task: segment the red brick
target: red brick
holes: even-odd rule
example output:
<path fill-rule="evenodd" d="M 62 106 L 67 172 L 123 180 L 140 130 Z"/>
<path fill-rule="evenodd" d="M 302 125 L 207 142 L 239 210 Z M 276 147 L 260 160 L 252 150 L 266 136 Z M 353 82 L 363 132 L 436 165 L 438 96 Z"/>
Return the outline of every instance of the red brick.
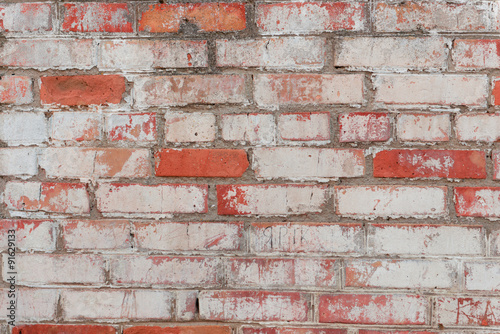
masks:
<path fill-rule="evenodd" d="M 194 24 L 201 32 L 232 31 L 238 31 L 246 29 L 246 22 L 245 5 L 242 3 L 196 3 L 192 4 L 162 4 L 150 5 L 139 14 L 139 31 L 155 33 L 178 32 L 182 29 L 182 23 Z"/>
<path fill-rule="evenodd" d="M 31 103 L 33 101 L 32 84 L 32 79 L 28 77 L 18 76 L 4 76 L 0 78 L 0 103 L 20 105 L 25 104 Z"/>
<path fill-rule="evenodd" d="M 425 297 L 417 295 L 378 295 L 356 294 L 342 294 L 338 295 L 322 295 L 319 299 L 319 322 L 338 323 L 367 324 L 388 325 L 422 325 L 427 323 L 427 311 L 428 303 Z"/>
<path fill-rule="evenodd" d="M 358 334 L 438 334 L 438 332 L 420 331 L 398 331 L 388 330 L 384 331 L 368 330 L 358 330 Z"/>
<path fill-rule="evenodd" d="M 491 103 L 495 106 L 499 106 L 500 104 L 500 77 L 493 77 L 492 86 L 492 93 L 491 91 L 492 98 L 491 96 L 492 99 Z"/>
<path fill-rule="evenodd" d="M 302 112 L 300 113 L 283 113 L 278 116 L 278 127 L 280 135 L 283 140 L 300 141 L 326 141 L 330 140 L 330 114 L 327 112 Z"/>
<path fill-rule="evenodd" d="M 126 3 L 90 3 L 68 3 L 64 4 L 64 11 L 62 21 L 62 31 L 69 32 L 133 32 L 133 15 Z"/>
<path fill-rule="evenodd" d="M 155 172 L 156 176 L 205 177 L 240 177 L 245 172 L 249 165 L 246 152 L 243 150 L 219 149 L 165 149 L 155 153 L 155 163 L 156 167 Z"/>
<path fill-rule="evenodd" d="M 386 150 L 377 152 L 373 160 L 373 173 L 374 177 L 413 178 L 461 178 L 486 179 L 486 157 L 484 151 L 464 150 L 399 150 Z"/>
<path fill-rule="evenodd" d="M 156 113 L 129 113 L 127 114 L 110 114 L 106 116 L 106 131 L 108 140 L 113 141 L 121 141 L 137 143 L 142 143 L 155 142 L 157 137 L 157 130 Z"/>
<path fill-rule="evenodd" d="M 455 187 L 454 192 L 455 209 L 458 216 L 477 217 L 500 217 L 500 188 L 496 187 Z"/>
<path fill-rule="evenodd" d="M 109 326 L 89 325 L 52 325 L 25 325 L 17 326 L 12 329 L 12 334 L 62 334 L 66 333 L 71 334 L 113 334 L 117 333 L 117 329 L 113 327 Z"/>
<path fill-rule="evenodd" d="M 265 328 L 257 327 L 242 327 L 242 334 L 347 334 L 347 329 L 334 329 L 322 328 L 286 327 L 269 327 Z"/>
<path fill-rule="evenodd" d="M 170 327 L 148 326 L 136 326 L 134 327 L 126 328 L 122 334 L 209 334 L 231 334 L 232 332 L 230 327 L 222 326 L 186 326 Z"/>
<path fill-rule="evenodd" d="M 82 105 L 107 104 L 117 104 L 121 102 L 123 93 L 125 92 L 125 78 L 118 75 L 87 75 L 83 76 L 65 76 L 43 77 L 41 79 L 40 97 L 43 104 L 56 104 L 72 106 Z"/>
<path fill-rule="evenodd" d="M 40 32 L 52 31 L 52 4 L 48 3 L 15 3 L 7 4 L 3 3 L 0 7 L 0 31 L 17 33 Z"/>
<path fill-rule="evenodd" d="M 369 142 L 386 141 L 390 139 L 390 121 L 387 113 L 381 113 L 361 112 L 359 113 L 347 113 L 339 115 L 338 121 L 339 123 L 339 142 Z"/>

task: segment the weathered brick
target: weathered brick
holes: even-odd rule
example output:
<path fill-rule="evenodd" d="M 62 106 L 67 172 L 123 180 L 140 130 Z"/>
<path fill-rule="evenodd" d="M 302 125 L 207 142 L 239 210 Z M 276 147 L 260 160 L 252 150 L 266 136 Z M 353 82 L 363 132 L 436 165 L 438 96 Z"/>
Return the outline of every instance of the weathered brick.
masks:
<path fill-rule="evenodd" d="M 213 334 L 232 334 L 231 327 L 223 326 L 186 326 L 170 327 L 148 326 L 135 326 L 124 329 L 124 334 L 189 334 L 204 334 L 208 333 Z"/>
<path fill-rule="evenodd" d="M 447 211 L 446 199 L 447 191 L 447 187 L 419 186 L 403 186 L 382 185 L 378 186 L 335 186 L 336 214 L 343 216 L 357 218 L 363 218 L 390 217 L 394 218 L 399 217 L 413 217 L 417 218 L 432 217 L 439 217 L 445 215 Z"/>
<path fill-rule="evenodd" d="M 470 327 L 483 326 L 498 326 L 500 323 L 498 315 L 500 312 L 500 299 L 491 296 L 486 298 L 476 297 L 460 297 L 440 297 L 436 298 L 436 305 L 434 311 L 437 323 L 447 326 L 466 326 Z"/>
<path fill-rule="evenodd" d="M 128 33 L 133 32 L 133 12 L 126 3 L 105 3 L 89 2 L 87 3 L 67 3 L 63 4 L 64 8 L 63 12 L 61 28 L 63 32 L 93 32 Z"/>
<path fill-rule="evenodd" d="M 262 114 L 252 113 L 250 114 L 225 114 L 221 116 L 221 127 L 222 139 L 228 141 L 236 141 L 247 142 L 252 145 L 269 145 L 275 143 L 276 128 L 273 114 Z"/>
<path fill-rule="evenodd" d="M 0 115 L 0 140 L 5 141 L 10 146 L 43 144 L 42 143 L 48 141 L 47 130 L 47 121 L 43 113 L 25 112 L 2 112 Z"/>
<path fill-rule="evenodd" d="M 64 325 L 38 324 L 36 325 L 23 325 L 17 326 L 12 329 L 12 334 L 49 334 L 60 333 L 83 334 L 117 334 L 117 329 L 111 326 L 93 325 Z"/>
<path fill-rule="evenodd" d="M 216 121 L 215 115 L 211 113 L 165 113 L 165 143 L 204 142 L 210 142 L 215 140 L 217 132 Z"/>
<path fill-rule="evenodd" d="M 156 113 L 121 113 L 119 114 L 112 114 L 106 115 L 106 131 L 108 140 L 112 141 L 127 142 L 132 142 L 136 144 L 143 143 L 152 143 L 156 142 L 157 136 L 157 129 Z"/>
<path fill-rule="evenodd" d="M 27 177 L 35 175 L 38 173 L 38 158 L 39 150 L 35 148 L 0 148 L 0 175 L 5 176 L 12 176 Z"/>
<path fill-rule="evenodd" d="M 273 179 L 278 178 L 303 180 L 348 177 L 356 177 L 364 175 L 365 165 L 363 150 L 353 149 L 308 148 L 291 148 L 281 147 L 279 148 L 254 148 L 253 153 L 252 169 L 255 171 L 256 178 Z"/>
<path fill-rule="evenodd" d="M 495 229 L 490 232 L 489 236 L 490 256 L 494 256 L 496 257 L 500 256 L 500 230 L 496 229 Z"/>
<path fill-rule="evenodd" d="M 32 83 L 32 79 L 28 77 L 22 76 L 2 76 L 0 79 L 0 103 L 5 104 L 13 104 L 17 105 L 28 104 L 33 101 Z"/>
<path fill-rule="evenodd" d="M 242 327 L 242 334 L 347 334 L 347 330 L 345 329 L 316 328 L 304 327 L 264 327 L 266 328 L 258 327 Z"/>
<path fill-rule="evenodd" d="M 178 321 L 188 321 L 197 319 L 198 309 L 198 302 L 197 300 L 199 291 L 195 290 L 185 290 L 176 292 L 175 317 Z M 208 330 L 212 329 L 217 333 L 217 328 L 211 328 Z M 185 334 L 190 334 L 189 332 Z"/>
<path fill-rule="evenodd" d="M 500 66 L 500 59 L 499 52 L 500 40 L 495 40 L 487 39 L 489 40 L 469 39 L 458 39 L 454 41 L 453 48 L 453 61 L 457 69 L 475 69 L 496 68 Z"/>
<path fill-rule="evenodd" d="M 12 220 L 0 220 L 0 250 L 5 251 L 8 247 L 8 238 L 9 230 L 15 230 L 16 236 L 16 247 L 21 251 L 29 251 L 52 252 L 56 250 L 56 240 L 57 236 L 56 225 L 53 221 L 35 220 Z"/>
<path fill-rule="evenodd" d="M 176 4 L 160 4 L 150 5 L 142 10 L 139 15 L 139 23 L 138 27 L 139 31 L 155 33 L 176 32 L 182 32 L 186 24 L 195 26 L 197 31 L 203 32 L 232 31 L 240 31 L 246 29 L 246 16 L 245 5 L 241 3 L 178 3 Z"/>
<path fill-rule="evenodd" d="M 358 330 L 358 334 L 438 334 L 438 332 L 428 331 L 402 331 L 386 330 L 382 331 L 372 330 L 360 330 L 362 329 Z"/>
<path fill-rule="evenodd" d="M 461 141 L 470 141 L 493 142 L 500 140 L 500 114 L 461 114 L 456 116 L 456 128 L 455 128 L 457 139 Z"/>
<path fill-rule="evenodd" d="M 361 3 L 336 2 L 332 3 L 326 2 L 307 2 L 301 3 L 285 2 L 281 3 L 258 4 L 256 8 L 256 22 L 260 33 L 267 34 L 302 34 L 341 31 L 361 31 L 365 29 L 366 22 L 365 9 L 365 4 Z"/>
<path fill-rule="evenodd" d="M 399 114 L 396 122 L 397 132 L 397 136 L 399 140 L 406 141 L 424 142 L 447 141 L 450 139 L 451 127 L 450 116 L 447 114 Z"/>
<path fill-rule="evenodd" d="M 455 187 L 454 192 L 455 209 L 458 216 L 479 217 L 500 217 L 500 188 L 490 187 Z"/>
<path fill-rule="evenodd" d="M 15 316 L 16 318 L 16 322 L 29 322 L 50 321 L 54 321 L 56 317 L 56 312 L 59 295 L 58 289 L 39 288 L 33 289 L 18 287 L 16 290 L 17 308 Z M 0 300 L 2 307 L 6 309 L 10 299 L 7 298 L 8 290 L 4 289 L 1 294 Z M 7 311 L 0 316 L 1 320 L 6 320 Z"/>
<path fill-rule="evenodd" d="M 491 100 L 491 104 L 495 106 L 499 106 L 500 104 L 500 77 L 493 77 L 492 83 Z"/>
<path fill-rule="evenodd" d="M 283 113 L 278 116 L 278 124 L 279 134 L 282 140 L 299 141 L 330 141 L 330 114 L 327 112 L 302 112 L 300 113 Z"/>
<path fill-rule="evenodd" d="M 62 247 L 67 250 L 102 250 L 117 251 L 126 250 L 131 248 L 131 230 L 128 221 L 122 220 L 68 220 L 61 223 Z"/>
<path fill-rule="evenodd" d="M 101 140 L 102 115 L 92 112 L 54 112 L 50 118 L 49 129 L 49 136 L 52 141 L 77 141 L 75 142 Z"/>
<path fill-rule="evenodd" d="M 473 262 L 469 261 L 464 263 L 465 290 L 469 290 L 492 291 L 500 291 L 500 270 L 498 262 Z"/>
<path fill-rule="evenodd" d="M 276 215 L 303 214 L 315 212 L 321 212 L 323 207 L 327 200 L 327 186 L 321 185 L 304 185 L 287 184 L 283 185 L 217 185 L 218 215 Z"/>
<path fill-rule="evenodd" d="M 247 154 L 244 150 L 218 149 L 164 149 L 155 153 L 155 176 L 201 177 L 241 177 L 249 165 Z"/>
<path fill-rule="evenodd" d="M 44 33 L 52 30 L 52 3 L 4 3 L 0 5 L 0 31 L 11 33 L 29 33 L 33 32 Z"/>
<path fill-rule="evenodd" d="M 389 118 L 387 113 L 360 112 L 358 113 L 348 113 L 340 114 L 338 118 L 339 128 L 339 142 L 357 142 L 386 141 L 390 139 L 391 127 Z"/>

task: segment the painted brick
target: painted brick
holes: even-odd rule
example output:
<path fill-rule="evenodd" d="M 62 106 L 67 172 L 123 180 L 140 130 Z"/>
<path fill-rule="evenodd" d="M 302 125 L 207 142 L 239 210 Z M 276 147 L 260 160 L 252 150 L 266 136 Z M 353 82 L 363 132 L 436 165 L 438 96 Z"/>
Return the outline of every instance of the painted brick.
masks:
<path fill-rule="evenodd" d="M 61 325 L 39 324 L 37 325 L 23 325 L 17 326 L 12 329 L 12 334 L 47 334 L 60 333 L 83 334 L 117 334 L 117 329 L 111 326 L 89 325 Z"/>
<path fill-rule="evenodd" d="M 386 141 L 390 139 L 391 131 L 390 121 L 387 113 L 358 112 L 360 113 L 348 113 L 340 114 L 338 118 L 339 128 L 339 142 L 365 142 Z"/>
<path fill-rule="evenodd" d="M 17 105 L 28 104 L 33 101 L 32 83 L 32 79 L 28 77 L 20 76 L 2 76 L 0 79 L 0 103 L 5 104 L 13 104 Z M 1 6 L 0 11 L 1 13 Z"/>
<path fill-rule="evenodd" d="M 5 251 L 8 247 L 8 238 L 9 230 L 16 230 L 16 247 L 21 251 L 29 251 L 52 252 L 56 250 L 56 242 L 57 234 L 56 225 L 53 221 L 35 220 L 7 220 L 0 220 L 0 250 Z"/>
<path fill-rule="evenodd" d="M 396 71 L 419 70 L 445 70 L 447 67 L 448 45 L 450 40 L 440 37 L 413 37 L 407 38 L 399 37 L 350 37 L 342 38 L 336 46 L 335 61 L 335 66 L 346 67 L 353 69 L 371 69 Z M 368 54 L 359 50 L 370 50 Z"/>
<path fill-rule="evenodd" d="M 373 173 L 374 177 L 411 178 L 459 178 L 486 179 L 486 156 L 484 151 L 468 150 L 397 150 L 384 150 L 377 153 L 373 159 Z"/>
<path fill-rule="evenodd" d="M 465 289 L 468 290 L 495 291 L 500 291 L 500 269 L 497 262 L 465 262 L 464 265 Z"/>
<path fill-rule="evenodd" d="M 226 141 L 236 141 L 247 142 L 252 145 L 269 145 L 275 143 L 276 128 L 273 114 L 251 114 L 227 114 L 221 115 L 221 131 L 222 139 Z"/>
<path fill-rule="evenodd" d="M 177 291 L 176 294 L 175 317 L 178 321 L 184 321 L 195 320 L 197 316 L 198 310 L 197 301 L 198 295 L 198 291 L 194 290 L 185 290 L 183 291 Z M 208 330 L 213 330 L 217 333 L 217 328 L 208 328 Z M 189 332 L 185 334 L 190 334 Z"/>
<path fill-rule="evenodd" d="M 232 31 L 240 31 L 246 29 L 246 22 L 245 5 L 241 3 L 178 3 L 176 4 L 160 4 L 150 5 L 142 10 L 139 15 L 139 22 L 138 29 L 142 32 L 160 33 L 171 32 L 182 32 L 186 24 L 195 26 L 197 31 L 203 32 Z"/>
<path fill-rule="evenodd" d="M 135 244 L 138 249 L 145 250 L 178 251 L 236 251 L 240 250 L 243 233 L 243 223 L 196 222 L 190 223 L 139 223 L 134 223 L 134 228 Z"/>
<path fill-rule="evenodd" d="M 364 76 L 361 74 L 260 74 L 254 76 L 254 98 L 258 106 L 266 108 L 277 109 L 281 105 L 299 105 L 322 104 L 358 104 L 364 102 L 363 84 Z"/>
<path fill-rule="evenodd" d="M 347 334 L 347 329 L 332 329 L 326 328 L 288 327 L 269 327 L 265 328 L 257 327 L 242 327 L 242 334 Z"/>
<path fill-rule="evenodd" d="M 373 83 L 375 90 L 375 102 L 389 104 L 389 105 L 396 104 L 406 108 L 413 107 L 461 105 L 471 107 L 485 107 L 487 102 L 488 88 L 487 76 L 481 75 L 439 74 L 379 74 L 374 77 Z"/>
<path fill-rule="evenodd" d="M 323 207 L 327 200 L 327 186 L 321 185 L 300 185 L 283 185 L 217 185 L 218 215 L 276 215 L 303 214 L 315 212 L 321 212 Z"/>
<path fill-rule="evenodd" d="M 216 149 L 164 149 L 155 153 L 155 176 L 201 177 L 241 177 L 249 165 L 246 150 Z"/>
<path fill-rule="evenodd" d="M 490 187 L 455 187 L 454 192 L 455 209 L 458 216 L 479 217 L 500 217 L 500 188 Z"/>
<path fill-rule="evenodd" d="M 296 292 L 279 292 L 257 291 L 203 291 L 199 293 L 200 319 L 205 320 L 228 321 L 245 321 L 249 320 L 258 321 L 307 321 L 309 309 L 309 296 Z"/>
<path fill-rule="evenodd" d="M 257 178 L 272 179 L 278 178 L 303 180 L 314 179 L 349 177 L 364 176 L 365 166 L 363 150 L 351 149 L 307 148 L 289 148 L 281 147 L 279 148 L 254 148 L 253 155 L 252 168 L 255 172 Z"/>
<path fill-rule="evenodd" d="M 490 254 L 492 256 L 498 257 L 500 254 L 500 230 L 496 229 L 495 229 L 490 232 L 489 238 Z"/>
<path fill-rule="evenodd" d="M 280 253 L 328 254 L 358 254 L 362 252 L 363 244 L 363 233 L 362 226 L 358 224 L 304 223 L 251 223 L 251 229 L 250 248 L 252 252 L 267 254 Z"/>
<path fill-rule="evenodd" d="M 97 206 L 98 210 L 104 214 L 112 215 L 132 213 L 133 214 L 139 214 L 156 213 L 160 214 L 171 213 L 203 213 L 207 212 L 207 195 L 208 187 L 204 185 L 170 184 L 146 185 L 137 184 L 101 183 L 96 192 Z"/>
<path fill-rule="evenodd" d="M 423 296 L 415 295 L 378 295 L 356 294 L 342 294 L 338 295 L 321 295 L 319 301 L 319 322 L 364 324 L 407 325 L 424 325 L 427 321 L 427 312 L 428 302 Z"/>
<path fill-rule="evenodd" d="M 389 330 L 385 331 L 367 330 L 358 330 L 358 334 L 438 334 L 438 332 L 422 331 L 397 331 Z"/>
<path fill-rule="evenodd" d="M 40 144 L 48 140 L 47 131 L 47 121 L 43 113 L 21 112 L 2 112 L 0 115 L 0 140 L 5 141 L 9 146 L 28 145 L 33 145 Z"/>
<path fill-rule="evenodd" d="M 340 31 L 361 31 L 365 29 L 366 22 L 365 9 L 365 4 L 361 3 L 357 3 L 337 2 L 333 3 L 325 2 L 307 2 L 301 3 L 285 2 L 281 3 L 258 4 L 256 8 L 256 22 L 260 33 L 267 34 L 303 34 L 327 32 Z"/>
<path fill-rule="evenodd" d="M 215 140 L 217 135 L 216 118 L 214 114 L 210 113 L 165 113 L 165 142 L 168 143 L 201 142 L 210 142 Z"/>
<path fill-rule="evenodd" d="M 498 130 L 500 127 L 500 114 L 461 114 L 456 116 L 456 128 L 455 128 L 457 139 L 461 141 L 471 141 L 492 142 L 500 140 L 500 134 Z"/>
<path fill-rule="evenodd" d="M 93 32 L 128 33 L 133 32 L 133 12 L 126 3 L 105 3 L 89 2 L 87 3 L 67 3 L 63 4 L 64 8 L 63 12 L 61 30 L 64 32 Z"/>
<path fill-rule="evenodd" d="M 492 83 L 491 100 L 491 104 L 495 106 L 499 106 L 500 104 L 500 77 L 493 77 Z"/>
<path fill-rule="evenodd" d="M 492 153 L 492 157 L 493 163 L 494 168 L 493 179 L 496 180 L 500 179 L 500 151 L 496 150 L 495 149 Z"/>
<path fill-rule="evenodd" d="M 180 106 L 190 104 L 211 104 L 234 103 L 243 103 L 247 101 L 245 90 L 245 77 L 241 75 L 179 75 L 177 76 L 169 76 L 139 77 L 134 80 L 134 98 L 137 106 L 141 107 L 156 106 Z"/>
<path fill-rule="evenodd" d="M 278 124 L 279 134 L 282 140 L 299 141 L 330 141 L 330 114 L 327 112 L 302 112 L 300 113 L 283 113 L 278 116 Z"/>
<path fill-rule="evenodd" d="M 381 185 L 379 186 L 335 186 L 336 214 L 343 216 L 357 218 L 365 218 L 369 219 L 379 217 L 412 217 L 419 218 L 444 216 L 447 212 L 447 207 L 446 203 L 447 187 L 415 186 L 401 186 Z"/>
<path fill-rule="evenodd" d="M 189 68 L 208 67 L 207 49 L 207 45 L 206 41 L 185 41 L 163 40 L 108 40 L 100 42 L 99 51 L 98 67 L 103 70 L 138 71 L 151 71 L 163 68 Z"/>
<path fill-rule="evenodd" d="M 131 230 L 128 221 L 122 220 L 68 220 L 61 223 L 62 247 L 67 250 L 103 250 L 116 251 L 127 250 L 131 248 Z"/>
<path fill-rule="evenodd" d="M 213 334 L 231 334 L 231 327 L 221 326 L 186 326 L 170 327 L 148 326 L 133 326 L 125 329 L 123 333 L 126 334 L 184 334 L 204 334 L 208 333 Z"/>
<path fill-rule="evenodd" d="M 217 66 L 222 67 L 240 67 L 249 68 L 256 67 L 269 69 L 315 70 L 323 68 L 325 60 L 326 44 L 326 39 L 317 37 L 285 37 L 283 38 L 269 38 L 245 40 L 217 40 L 216 45 L 217 51 L 216 58 Z"/>
<path fill-rule="evenodd" d="M 64 76 L 42 77 L 41 80 L 40 97 L 43 104 L 54 104 L 71 106 L 88 105 L 117 104 L 121 102 L 125 89 L 125 78 L 118 75 L 86 75 L 82 76 Z"/>
<path fill-rule="evenodd" d="M 484 241 L 483 231 L 481 226 L 460 226 L 438 225 L 424 224 L 426 225 L 415 225 L 403 224 L 399 225 L 385 224 L 373 224 L 368 227 L 367 252 L 372 256 L 390 254 L 394 256 L 399 255 L 428 255 L 432 256 L 447 255 L 453 256 L 460 255 L 478 256 L 483 254 L 485 246 Z"/>
<path fill-rule="evenodd" d="M 37 289 L 17 288 L 17 304 L 16 321 L 23 322 L 50 321 L 54 321 L 56 317 L 56 311 L 59 294 L 58 290 L 54 289 Z M 7 288 L 2 291 L 2 305 L 5 309 L 8 301 L 7 296 Z M 2 320 L 6 319 L 6 312 L 1 315 Z"/>
<path fill-rule="evenodd" d="M 0 175 L 5 176 L 14 176 L 27 177 L 35 175 L 38 173 L 38 158 L 39 150 L 35 148 L 0 148 Z"/>
<path fill-rule="evenodd" d="M 498 316 L 500 309 L 500 299 L 493 297 L 482 298 L 480 297 L 438 297 L 436 300 L 436 304 L 434 313 L 436 318 L 437 323 L 447 326 L 467 326 L 471 327 L 482 326 L 498 326 L 500 323 Z"/>
<path fill-rule="evenodd" d="M 451 127 L 450 116 L 447 114 L 399 114 L 396 122 L 397 134 L 398 139 L 403 141 L 428 142 L 447 141 L 450 139 Z"/>
<path fill-rule="evenodd" d="M 437 260 L 439 261 L 419 260 L 387 260 L 350 260 L 346 262 L 346 272 L 345 285 L 348 287 L 371 288 L 391 288 L 424 289 L 449 289 L 457 286 L 457 263 L 453 261 Z"/>
<path fill-rule="evenodd" d="M 0 31 L 11 33 L 26 33 L 35 32 L 44 33 L 52 30 L 52 4 L 48 3 L 13 3 L 7 4 L 3 3 L 0 7 Z"/>
<path fill-rule="evenodd" d="M 89 213 L 89 198 L 85 184 L 69 183 L 30 182 L 22 182 L 10 181 L 5 185 L 4 202 L 9 210 L 16 210 L 20 212 L 35 212 L 37 211 L 59 213 L 76 214 L 84 214 Z"/>
<path fill-rule="evenodd" d="M 101 132 L 102 116 L 93 112 L 54 112 L 50 118 L 49 135 L 52 141 L 74 141 L 79 142 L 86 141 L 101 140 Z"/>
<path fill-rule="evenodd" d="M 457 69 L 461 70 L 476 69 L 495 68 L 500 66 L 499 46 L 500 44 L 500 40 L 460 39 L 454 40 L 453 49 L 453 61 Z"/>
<path fill-rule="evenodd" d="M 157 137 L 157 129 L 156 113 L 122 113 L 120 114 L 112 114 L 106 115 L 106 131 L 108 140 L 122 142 L 143 143 L 152 143 L 156 141 Z"/>

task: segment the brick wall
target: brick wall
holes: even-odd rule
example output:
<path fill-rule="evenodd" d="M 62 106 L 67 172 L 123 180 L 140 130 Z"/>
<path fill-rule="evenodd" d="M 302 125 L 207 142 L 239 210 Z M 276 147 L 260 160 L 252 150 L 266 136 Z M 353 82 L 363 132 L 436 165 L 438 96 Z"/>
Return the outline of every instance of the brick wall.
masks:
<path fill-rule="evenodd" d="M 3 258 L 0 292 L 0 332 L 20 334 L 275 334 L 498 333 L 500 326 L 500 149 L 500 38 L 500 5 L 497 1 L 315 2 L 258 1 L 238 2 L 166 3 L 153 1 L 0 3 L 0 248 Z M 8 237 L 15 230 L 17 254 L 10 259 Z M 16 303 L 15 329 L 7 316 L 10 303 Z M 11 270 L 15 268 L 15 297 L 9 297 Z"/>

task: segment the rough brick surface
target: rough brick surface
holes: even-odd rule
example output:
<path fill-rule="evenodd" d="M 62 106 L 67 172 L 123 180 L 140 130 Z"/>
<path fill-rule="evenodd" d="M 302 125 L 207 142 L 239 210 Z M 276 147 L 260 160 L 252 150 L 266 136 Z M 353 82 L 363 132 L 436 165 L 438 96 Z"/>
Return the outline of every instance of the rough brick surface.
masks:
<path fill-rule="evenodd" d="M 75 32 L 103 32 L 120 33 L 118 32 L 128 33 L 133 32 L 132 14 L 126 3 L 66 3 L 64 6 L 64 12 L 62 20 L 62 31 Z"/>
<path fill-rule="evenodd" d="M 27 104 L 33 101 L 32 85 L 32 81 L 29 77 L 15 76 L 5 76 L 0 79 L 0 103 L 9 104 L 21 105 L 22 104 Z"/>

